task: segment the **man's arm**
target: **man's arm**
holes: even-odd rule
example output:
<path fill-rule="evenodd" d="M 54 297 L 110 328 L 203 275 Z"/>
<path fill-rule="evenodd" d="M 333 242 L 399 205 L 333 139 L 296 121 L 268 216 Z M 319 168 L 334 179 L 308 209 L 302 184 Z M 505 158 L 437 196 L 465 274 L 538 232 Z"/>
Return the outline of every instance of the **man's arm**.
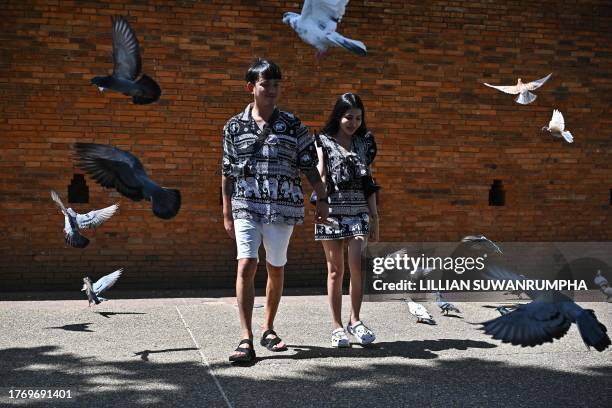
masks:
<path fill-rule="evenodd" d="M 316 167 L 313 167 L 302 171 L 304 172 L 309 182 L 315 191 L 317 195 L 316 211 L 315 220 L 316 223 L 321 223 L 325 222 L 329 215 L 329 208 L 327 198 L 327 193 L 325 185 L 322 181 L 319 172 Z"/>
<path fill-rule="evenodd" d="M 222 175 L 222 194 L 223 212 L 224 226 L 226 231 L 231 238 L 235 240 L 234 226 L 232 212 L 231 201 L 231 197 L 233 190 L 233 182 L 231 178 L 224 175 Z"/>

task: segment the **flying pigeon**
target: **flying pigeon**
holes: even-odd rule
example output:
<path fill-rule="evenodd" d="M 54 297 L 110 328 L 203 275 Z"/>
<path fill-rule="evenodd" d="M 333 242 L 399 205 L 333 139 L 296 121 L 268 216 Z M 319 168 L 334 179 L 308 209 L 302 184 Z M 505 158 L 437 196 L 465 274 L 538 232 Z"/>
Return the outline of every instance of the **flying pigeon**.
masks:
<path fill-rule="evenodd" d="M 342 47 L 358 55 L 364 56 L 368 53 L 366 47 L 362 42 L 350 39 L 343 36 L 336 32 L 337 25 L 341 20 L 345 12 L 345 8 L 349 0 L 305 0 L 303 5 L 301 14 L 290 12 L 284 13 L 282 22 L 292 27 L 303 41 L 313 46 L 318 50 L 316 55 L 318 59 L 324 55 L 328 47 L 333 46 Z"/>
<path fill-rule="evenodd" d="M 103 187 L 115 188 L 118 192 L 134 201 L 146 200 L 151 201 L 153 213 L 163 219 L 170 219 L 178 213 L 181 203 L 181 196 L 179 190 L 160 187 L 148 177 L 140 161 L 132 154 L 109 145 L 86 143 L 75 143 L 74 147 L 81 168 L 92 176 Z"/>
<path fill-rule="evenodd" d="M 417 318 L 417 323 L 423 323 L 433 325 L 437 324 L 434 319 L 433 319 L 425 307 L 413 301 L 406 300 L 409 310 L 409 312 Z"/>
<path fill-rule="evenodd" d="M 81 291 L 85 291 L 89 302 L 90 307 L 92 303 L 99 304 L 103 301 L 106 301 L 107 299 L 99 296 L 115 284 L 118 279 L 121 275 L 123 270 L 122 268 L 104 276 L 94 283 L 92 284 L 90 277 L 84 277 L 83 280 L 84 283 Z"/>
<path fill-rule="evenodd" d="M 530 103 L 534 101 L 537 97 L 536 95 L 530 92 L 540 87 L 551 77 L 552 73 L 545 77 L 525 84 L 522 82 L 521 78 L 518 78 L 517 84 L 512 86 L 497 86 L 486 83 L 483 84 L 487 86 L 508 94 L 518 94 L 519 96 L 515 98 L 515 102 L 525 105 Z"/>
<path fill-rule="evenodd" d="M 512 312 L 482 323 L 485 333 L 502 342 L 531 347 L 562 338 L 569 329 L 572 323 L 576 323 L 579 332 L 587 347 L 593 347 L 599 351 L 605 350 L 611 343 L 606 327 L 598 321 L 593 310 L 584 309 L 577 304 L 569 297 L 558 291 L 552 290 L 548 291 L 526 291 L 527 295 L 534 300 L 527 304 L 521 304 Z M 490 267 L 486 273 L 487 278 L 508 281 L 519 281 L 525 279 L 503 267 Z"/>
<path fill-rule="evenodd" d="M 440 308 L 442 313 L 443 312 L 446 316 L 450 312 L 462 313 L 460 311 L 460 310 L 451 303 L 444 300 L 440 292 L 436 292 L 436 303 Z"/>
<path fill-rule="evenodd" d="M 555 137 L 559 138 L 563 137 L 568 143 L 573 143 L 573 136 L 569 131 L 565 130 L 564 118 L 559 110 L 555 109 L 553 112 L 553 114 L 548 126 L 543 127 L 541 131 L 547 131 L 551 133 Z"/>
<path fill-rule="evenodd" d="M 71 208 L 66 208 L 63 203 L 57 191 L 51 190 L 51 196 L 54 202 L 58 205 L 65 217 L 65 224 L 64 231 L 66 235 L 65 239 L 67 244 L 73 247 L 80 248 L 86 247 L 90 242 L 87 238 L 80 234 L 79 229 L 95 228 L 111 218 L 120 205 L 116 204 L 99 210 L 93 210 L 85 214 L 79 214 Z"/>
<path fill-rule="evenodd" d="M 97 85 L 102 94 L 106 88 L 125 94 L 132 97 L 134 104 L 148 104 L 157 101 L 161 94 L 161 90 L 159 86 L 153 79 L 146 75 L 141 73 L 142 66 L 138 40 L 134 32 L 126 20 L 121 16 L 111 17 L 113 30 L 112 35 L 113 50 L 112 54 L 113 60 L 113 74 L 104 77 L 98 76 L 91 79 L 91 83 Z"/>
<path fill-rule="evenodd" d="M 496 252 L 500 254 L 504 254 L 503 253 L 499 246 L 495 243 L 483 235 L 470 235 L 465 237 L 460 241 L 462 242 L 466 242 L 481 243 L 486 246 L 487 246 L 492 249 Z M 478 246 L 473 248 L 478 249 Z"/>

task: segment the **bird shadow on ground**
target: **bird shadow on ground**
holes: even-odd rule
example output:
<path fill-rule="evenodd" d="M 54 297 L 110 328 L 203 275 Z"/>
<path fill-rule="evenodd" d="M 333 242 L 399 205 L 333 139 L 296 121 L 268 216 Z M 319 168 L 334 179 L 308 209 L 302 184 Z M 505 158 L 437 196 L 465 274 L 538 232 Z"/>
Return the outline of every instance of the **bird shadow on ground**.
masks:
<path fill-rule="evenodd" d="M 111 316 L 120 315 L 143 315 L 148 313 L 140 312 L 105 312 L 97 311 L 94 313 L 96 313 L 106 318 L 110 318 Z"/>
<path fill-rule="evenodd" d="M 43 329 L 58 329 L 67 331 L 88 332 L 94 332 L 94 330 L 90 330 L 88 326 L 94 323 L 78 323 L 76 324 L 69 324 L 62 326 L 50 327 L 46 327 Z"/>
<path fill-rule="evenodd" d="M 140 356 L 141 360 L 145 361 L 149 361 L 149 355 L 152 354 L 166 353 L 171 352 L 182 351 L 199 350 L 198 348 L 192 347 L 190 348 L 175 348 L 171 349 L 153 350 L 144 350 L 139 352 L 135 352 L 134 355 L 136 356 Z"/>
<path fill-rule="evenodd" d="M 328 406 L 332 405 L 351 406 L 369 405 L 391 407 L 410 406 L 476 406 L 480 407 L 503 406 L 576 406 L 609 407 L 609 391 L 612 387 L 612 367 L 609 361 L 570 371 L 537 366 L 528 361 L 524 364 L 475 358 L 439 359 L 433 364 L 424 365 L 416 360 L 407 359 L 390 361 L 357 359 L 343 360 L 339 364 L 315 361 L 297 366 L 267 363 L 248 368 L 233 367 L 228 364 L 214 366 L 214 378 L 195 352 L 193 362 L 145 362 L 135 358 L 123 361 L 102 361 L 95 357 L 75 354 L 56 346 L 41 346 L 0 349 L 0 391 L 0 405 L 9 404 L 8 389 L 72 389 L 74 398 L 67 400 L 27 400 L 29 407 L 65 406 L 84 407 L 129 406 L 139 407 L 158 406 Z M 411 356 L 411 351 L 428 348 L 435 350 L 451 347 L 474 347 L 489 348 L 489 343 L 452 340 L 379 343 L 379 349 L 363 350 L 357 354 L 369 352 Z M 308 346 L 307 354 L 325 353 L 321 348 Z M 336 351 L 326 349 L 329 356 L 334 358 Z M 355 354 L 355 349 L 346 351 Z"/>

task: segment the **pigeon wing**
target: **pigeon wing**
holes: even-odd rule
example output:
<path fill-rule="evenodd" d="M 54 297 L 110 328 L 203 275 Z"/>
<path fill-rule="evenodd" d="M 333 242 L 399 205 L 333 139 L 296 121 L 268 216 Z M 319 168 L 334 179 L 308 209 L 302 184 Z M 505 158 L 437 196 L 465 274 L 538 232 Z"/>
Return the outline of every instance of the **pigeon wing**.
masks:
<path fill-rule="evenodd" d="M 345 12 L 346 6 L 349 0 L 305 0 L 300 17 L 304 24 L 308 24 L 317 26 L 324 31 L 335 31 L 338 23 L 340 22 Z"/>
<path fill-rule="evenodd" d="M 551 73 L 545 77 L 542 78 L 525 84 L 526 89 L 530 91 L 532 91 L 540 87 L 551 77 L 552 73 Z"/>
<path fill-rule="evenodd" d="M 561 132 L 564 130 L 564 118 L 560 111 L 556 109 L 553 112 L 553 114 L 548 127 L 553 130 L 557 130 Z"/>
<path fill-rule="evenodd" d="M 483 84 L 487 86 L 508 94 L 519 94 L 520 92 L 517 87 L 518 86 L 512 85 L 514 86 L 497 86 L 486 83 Z"/>
<path fill-rule="evenodd" d="M 113 30 L 112 34 L 113 46 L 113 61 L 114 65 L 113 72 L 113 76 L 123 79 L 134 80 L 141 71 L 141 59 L 138 41 L 134 32 L 126 20 L 120 16 L 112 17 Z"/>
<path fill-rule="evenodd" d="M 520 305 L 516 310 L 492 320 L 482 323 L 484 332 L 490 335 L 495 339 L 500 340 L 505 343 L 510 343 L 514 345 L 529 346 L 533 347 L 563 337 L 571 326 L 571 322 L 564 313 L 559 310 L 556 304 L 535 301 L 525 305 Z"/>
<path fill-rule="evenodd" d="M 77 214 L 76 221 L 80 229 L 81 228 L 95 228 L 97 227 L 112 217 L 115 213 L 119 206 L 117 203 L 108 207 L 102 209 L 96 210 L 91 211 L 86 214 Z"/>
<path fill-rule="evenodd" d="M 116 188 L 121 194 L 133 200 L 138 201 L 143 199 L 143 184 L 137 173 L 144 172 L 142 165 L 138 159 L 132 154 L 108 145 L 95 144 L 91 143 L 75 143 L 74 147 L 76 154 L 79 159 L 81 168 L 91 175 L 98 183 L 104 187 Z"/>
<path fill-rule="evenodd" d="M 114 272 L 104 276 L 97 281 L 93 285 L 93 290 L 96 295 L 100 295 L 114 285 L 118 279 L 121 275 L 123 270 L 122 268 Z"/>
<path fill-rule="evenodd" d="M 51 197 L 54 202 L 58 205 L 64 215 L 67 216 L 67 212 L 65 207 L 59 195 L 56 191 L 52 190 L 51 191 Z"/>

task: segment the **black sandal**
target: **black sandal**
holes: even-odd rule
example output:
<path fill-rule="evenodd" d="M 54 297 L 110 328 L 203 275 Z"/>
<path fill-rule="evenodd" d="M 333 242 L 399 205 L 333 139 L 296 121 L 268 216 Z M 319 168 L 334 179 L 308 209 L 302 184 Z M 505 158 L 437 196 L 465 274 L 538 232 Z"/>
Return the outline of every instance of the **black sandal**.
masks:
<path fill-rule="evenodd" d="M 283 341 L 276 333 L 273 329 L 269 329 L 264 332 L 261 339 L 260 344 L 265 347 L 269 350 L 275 352 L 288 350 L 286 346 L 280 348 L 276 348 L 274 347 Z M 274 338 L 268 340 L 267 336 L 272 335 L 277 336 Z"/>
<path fill-rule="evenodd" d="M 252 340 L 250 339 L 244 339 L 240 341 L 238 347 L 234 350 L 244 354 L 242 355 L 232 355 L 229 357 L 229 361 L 239 363 L 249 363 L 255 360 L 256 356 Z M 250 348 L 240 347 L 242 344 L 246 344 L 250 345 Z"/>

